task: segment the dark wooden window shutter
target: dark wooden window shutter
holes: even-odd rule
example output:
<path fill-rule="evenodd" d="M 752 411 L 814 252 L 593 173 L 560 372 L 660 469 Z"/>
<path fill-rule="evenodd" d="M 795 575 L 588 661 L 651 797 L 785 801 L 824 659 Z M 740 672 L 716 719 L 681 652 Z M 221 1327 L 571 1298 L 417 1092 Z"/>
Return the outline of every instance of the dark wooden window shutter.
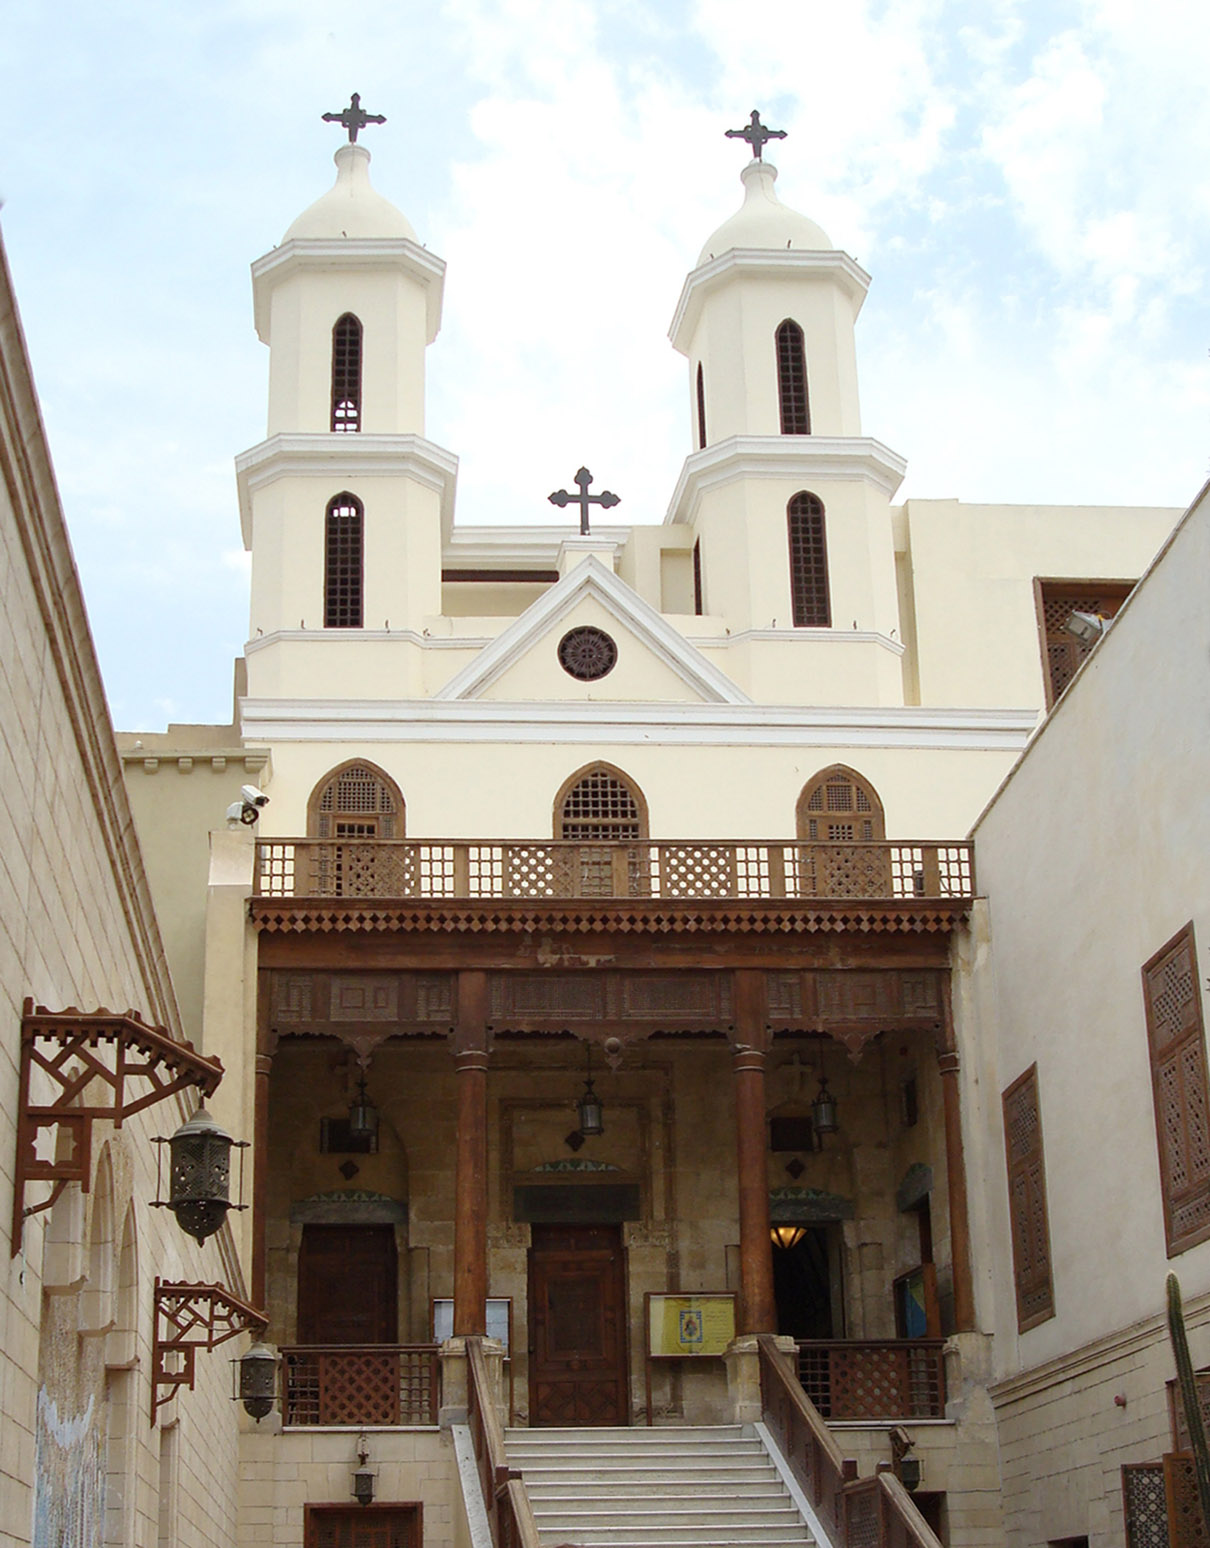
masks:
<path fill-rule="evenodd" d="M 1019 1331 L 1025 1331 L 1055 1315 L 1054 1304 L 1037 1068 L 1035 1063 L 1007 1088 L 1002 1097 L 1008 1176 L 1011 1234 Z"/>
<path fill-rule="evenodd" d="M 335 432 L 358 432 L 361 428 L 362 356 L 362 325 L 354 315 L 346 313 L 339 318 L 333 329 L 332 355 L 331 430 Z"/>
<path fill-rule="evenodd" d="M 1198 980 L 1193 925 L 1189 924 L 1143 967 L 1143 986 L 1159 1151 L 1162 1197 L 1168 1255 L 1172 1256 L 1210 1236 L 1210 1084 L 1208 1080 L 1200 986 Z"/>
<path fill-rule="evenodd" d="M 330 501 L 326 511 L 324 596 L 325 600 L 325 628 L 361 628 L 363 620 L 363 511 L 360 501 L 348 492 L 343 492 Z"/>
<path fill-rule="evenodd" d="M 831 621 L 824 504 L 817 495 L 801 491 L 792 497 L 787 508 L 792 614 L 793 626 L 830 627 Z"/>
<path fill-rule="evenodd" d="M 706 420 L 706 411 L 703 368 L 700 362 L 697 367 L 696 380 L 696 389 L 699 449 L 704 449 L 707 443 Z"/>
<path fill-rule="evenodd" d="M 803 330 L 794 321 L 787 319 L 780 324 L 776 331 L 777 367 L 781 434 L 803 435 L 811 433 Z"/>

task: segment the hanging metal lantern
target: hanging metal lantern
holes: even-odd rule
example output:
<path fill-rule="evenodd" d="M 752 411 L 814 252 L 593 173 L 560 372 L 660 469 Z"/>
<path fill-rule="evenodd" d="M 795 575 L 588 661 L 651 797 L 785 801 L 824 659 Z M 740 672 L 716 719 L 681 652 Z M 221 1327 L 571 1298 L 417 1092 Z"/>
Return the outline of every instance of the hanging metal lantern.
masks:
<path fill-rule="evenodd" d="M 799 1244 L 806 1234 L 806 1228 L 800 1225 L 790 1224 L 776 1224 L 771 1227 L 771 1238 L 774 1244 L 780 1248 L 787 1250 L 791 1249 Z"/>
<path fill-rule="evenodd" d="M 247 1142 L 236 1142 L 202 1107 L 167 1140 L 157 1136 L 156 1143 L 168 1143 L 170 1151 L 169 1197 L 166 1201 L 158 1198 L 153 1203 L 172 1209 L 182 1230 L 202 1243 L 220 1228 L 229 1209 L 244 1207 L 232 1204 L 230 1196 L 230 1153 L 233 1146 L 244 1148 Z"/>
<path fill-rule="evenodd" d="M 357 1089 L 349 1110 L 349 1129 L 352 1136 L 358 1140 L 367 1139 L 372 1143 L 377 1136 L 379 1123 L 379 1113 L 367 1094 L 364 1068 L 359 1073 Z"/>
<path fill-rule="evenodd" d="M 836 1100 L 829 1090 L 826 1077 L 821 1074 L 819 1090 L 811 1104 L 811 1113 L 814 1129 L 818 1135 L 832 1134 L 838 1132 L 839 1126 Z"/>
<path fill-rule="evenodd" d="M 241 1401 L 246 1411 L 258 1422 L 272 1410 L 276 1397 L 277 1356 L 273 1348 L 262 1342 L 255 1342 L 240 1359 L 232 1361 L 236 1380 L 235 1400 Z"/>
<path fill-rule="evenodd" d="M 358 1456 L 359 1465 L 352 1473 L 352 1493 L 360 1505 L 367 1506 L 373 1502 L 375 1489 L 375 1475 L 369 1467 L 369 1454 L 366 1439 L 363 1434 L 359 1439 Z"/>
<path fill-rule="evenodd" d="M 599 1096 L 595 1093 L 593 1078 L 591 1072 L 591 1044 L 589 1044 L 586 1082 L 584 1091 L 577 1102 L 577 1107 L 579 1118 L 579 1132 L 586 1137 L 600 1136 L 603 1132 L 603 1106 Z"/>

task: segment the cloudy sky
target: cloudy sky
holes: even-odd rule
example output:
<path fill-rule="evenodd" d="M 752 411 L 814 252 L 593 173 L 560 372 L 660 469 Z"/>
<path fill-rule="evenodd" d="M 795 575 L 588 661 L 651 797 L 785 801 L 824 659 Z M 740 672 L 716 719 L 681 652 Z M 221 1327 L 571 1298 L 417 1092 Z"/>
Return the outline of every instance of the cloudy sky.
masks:
<path fill-rule="evenodd" d="M 1210 10 L 1202 0 L 357 0 L 105 0 L 33 0 L 6 8 L 0 54 L 0 191 L 3 229 L 116 725 L 131 730 L 228 715 L 231 661 L 245 640 L 247 572 L 239 538 L 232 456 L 262 438 L 267 353 L 253 335 L 248 266 L 330 182 L 338 133 L 318 118 L 357 91 L 389 123 L 366 133 L 376 183 L 448 265 L 443 332 L 429 353 L 429 436 L 460 456 L 458 515 L 463 523 L 552 520 L 545 496 L 584 463 L 625 498 L 618 519 L 659 522 L 690 440 L 686 368 L 665 337 L 683 279 L 708 233 L 738 206 L 744 151 L 721 136 L 756 106 L 790 137 L 774 149 L 781 198 L 814 218 L 875 277 L 859 326 L 864 429 L 909 458 L 904 494 L 981 500 L 1187 504 L 1210 469 L 1210 329 L 1206 293 L 1210 237 Z"/>

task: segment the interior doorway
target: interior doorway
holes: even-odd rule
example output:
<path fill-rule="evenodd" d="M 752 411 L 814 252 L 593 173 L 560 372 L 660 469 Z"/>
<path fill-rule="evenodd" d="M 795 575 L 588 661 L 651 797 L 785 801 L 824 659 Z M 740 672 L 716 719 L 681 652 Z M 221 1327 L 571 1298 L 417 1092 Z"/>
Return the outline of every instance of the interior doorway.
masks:
<path fill-rule="evenodd" d="M 781 1246 L 775 1239 L 773 1251 L 774 1286 L 778 1333 L 802 1340 L 830 1339 L 844 1336 L 838 1293 L 839 1287 L 838 1259 L 835 1228 L 825 1225 L 800 1225 L 789 1229 L 801 1233 L 791 1245 Z"/>
<path fill-rule="evenodd" d="M 619 1225 L 534 1224 L 531 1228 L 528 1305 L 530 1426 L 593 1426 L 624 1425 L 629 1423 L 624 1252 Z"/>
<path fill-rule="evenodd" d="M 393 1225 L 313 1225 L 304 1225 L 299 1255 L 297 1343 L 304 1345 L 348 1345 L 393 1344 L 397 1342 L 398 1312 L 397 1249 Z"/>

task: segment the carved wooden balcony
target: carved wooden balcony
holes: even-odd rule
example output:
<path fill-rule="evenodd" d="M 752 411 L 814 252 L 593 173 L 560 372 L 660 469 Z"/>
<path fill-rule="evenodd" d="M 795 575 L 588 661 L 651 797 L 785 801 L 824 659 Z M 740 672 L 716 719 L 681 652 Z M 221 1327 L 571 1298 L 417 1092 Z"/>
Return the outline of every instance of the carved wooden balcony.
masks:
<path fill-rule="evenodd" d="M 284 1426 L 356 1427 L 379 1426 L 424 1426 L 437 1424 L 438 1386 L 438 1354 L 436 1345 L 310 1345 L 282 1347 L 282 1410 Z"/>
<path fill-rule="evenodd" d="M 968 843 L 921 841 L 828 843 L 785 841 L 603 841 L 331 840 L 282 838 L 257 841 L 256 894 L 262 898 L 601 900 L 895 900 L 901 903 L 972 899 L 974 893 L 973 851 Z"/>
<path fill-rule="evenodd" d="M 824 1418 L 831 1420 L 943 1419 L 945 1410 L 944 1340 L 923 1338 L 873 1341 L 827 1340 L 798 1342 L 798 1376 L 803 1389 Z"/>

